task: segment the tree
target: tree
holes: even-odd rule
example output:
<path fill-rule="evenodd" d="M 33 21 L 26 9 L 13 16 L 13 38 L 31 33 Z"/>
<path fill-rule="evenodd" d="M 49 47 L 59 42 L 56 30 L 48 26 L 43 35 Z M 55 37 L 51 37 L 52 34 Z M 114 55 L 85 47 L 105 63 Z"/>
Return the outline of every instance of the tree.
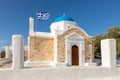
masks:
<path fill-rule="evenodd" d="M 107 38 L 116 38 L 114 39 L 120 38 L 120 27 L 113 27 L 109 29 L 107 34 L 106 35 Z"/>
<path fill-rule="evenodd" d="M 94 47 L 96 47 L 94 49 L 95 55 L 100 55 L 101 51 L 100 42 L 102 39 L 107 39 L 112 38 L 116 39 L 117 55 L 117 57 L 120 57 L 120 27 L 113 27 L 109 29 L 108 30 L 107 34 L 103 35 L 98 35 L 94 37 L 95 41 L 94 45 L 95 43 Z"/>
<path fill-rule="evenodd" d="M 120 57 L 120 27 L 113 27 L 109 29 L 107 34 L 106 35 L 107 38 L 112 38 L 116 39 L 116 43 L 117 47 L 116 45 L 117 51 L 117 57 Z"/>
<path fill-rule="evenodd" d="M 94 49 L 95 55 L 101 56 L 99 55 L 101 55 L 101 47 L 100 42 L 103 38 L 104 40 L 104 35 L 98 35 L 94 37 L 95 42 L 94 43 Z"/>
<path fill-rule="evenodd" d="M 116 39 L 117 41 L 117 57 L 120 57 L 120 37 Z"/>

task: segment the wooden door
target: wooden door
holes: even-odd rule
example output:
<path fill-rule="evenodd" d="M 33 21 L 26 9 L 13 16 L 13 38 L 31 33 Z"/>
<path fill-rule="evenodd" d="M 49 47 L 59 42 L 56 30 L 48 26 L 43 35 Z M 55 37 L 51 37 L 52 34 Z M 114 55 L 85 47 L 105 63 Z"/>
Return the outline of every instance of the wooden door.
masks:
<path fill-rule="evenodd" d="M 72 65 L 79 65 L 79 51 L 78 46 L 74 45 L 72 47 Z"/>

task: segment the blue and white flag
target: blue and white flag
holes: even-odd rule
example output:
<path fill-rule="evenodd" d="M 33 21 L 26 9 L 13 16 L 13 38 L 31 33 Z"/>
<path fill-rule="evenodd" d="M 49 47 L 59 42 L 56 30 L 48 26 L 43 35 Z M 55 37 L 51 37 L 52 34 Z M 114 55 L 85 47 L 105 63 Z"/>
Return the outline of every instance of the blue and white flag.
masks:
<path fill-rule="evenodd" d="M 48 20 L 50 16 L 48 12 L 41 12 L 37 11 L 37 19 L 44 20 Z"/>

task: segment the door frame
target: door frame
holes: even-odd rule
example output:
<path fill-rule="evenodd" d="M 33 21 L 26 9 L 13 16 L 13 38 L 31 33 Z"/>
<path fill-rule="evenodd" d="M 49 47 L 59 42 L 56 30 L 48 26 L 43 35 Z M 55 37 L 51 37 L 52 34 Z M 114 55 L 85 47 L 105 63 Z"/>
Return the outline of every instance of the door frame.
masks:
<path fill-rule="evenodd" d="M 72 54 L 72 47 L 73 45 L 77 45 L 79 49 L 79 54 L 78 52 L 79 56 L 79 66 L 83 66 L 85 62 L 85 38 L 84 38 L 80 35 L 76 33 L 72 34 L 71 34 L 66 37 L 66 61 L 65 59 L 66 66 L 72 66 L 72 56 L 71 58 Z"/>

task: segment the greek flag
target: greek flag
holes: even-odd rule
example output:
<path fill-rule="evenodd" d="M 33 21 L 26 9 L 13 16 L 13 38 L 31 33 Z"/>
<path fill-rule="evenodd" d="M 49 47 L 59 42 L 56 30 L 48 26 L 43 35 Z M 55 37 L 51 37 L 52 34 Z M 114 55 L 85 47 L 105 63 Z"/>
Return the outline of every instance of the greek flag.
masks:
<path fill-rule="evenodd" d="M 43 12 L 37 11 L 37 19 L 44 20 L 48 20 L 50 16 L 48 12 Z"/>

